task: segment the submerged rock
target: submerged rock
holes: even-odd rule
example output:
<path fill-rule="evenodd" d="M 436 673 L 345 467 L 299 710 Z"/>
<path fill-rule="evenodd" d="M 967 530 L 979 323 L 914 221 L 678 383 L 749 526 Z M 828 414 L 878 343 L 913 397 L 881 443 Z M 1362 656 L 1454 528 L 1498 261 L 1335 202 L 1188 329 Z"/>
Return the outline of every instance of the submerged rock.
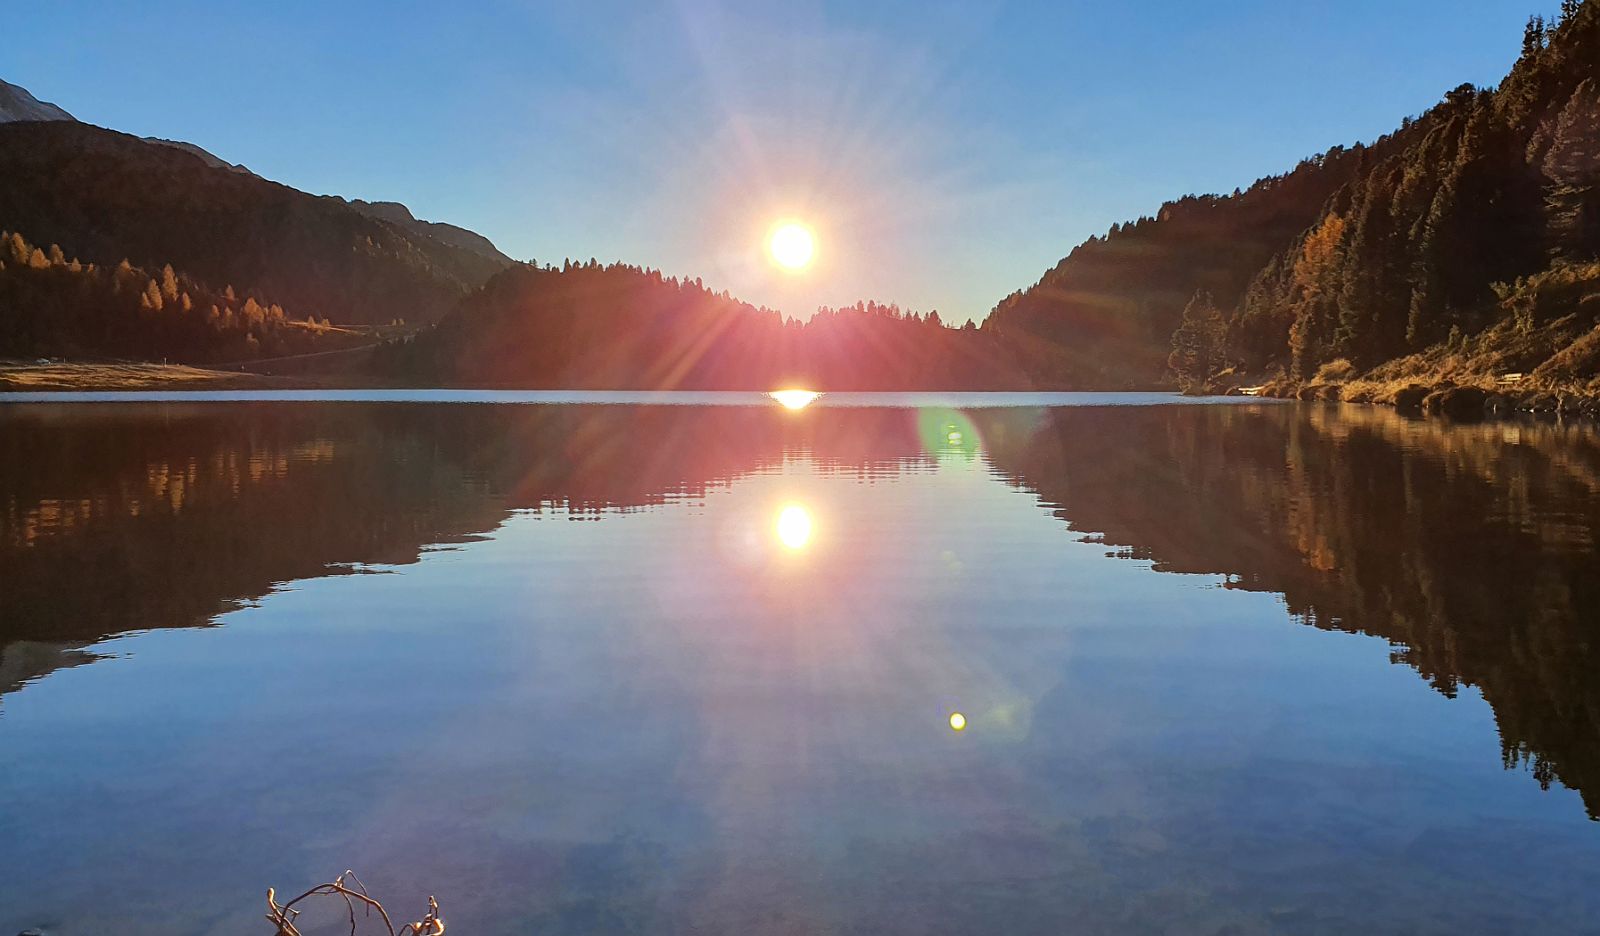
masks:
<path fill-rule="evenodd" d="M 1410 385 L 1396 392 L 1395 397 L 1395 405 L 1398 411 L 1415 411 L 1419 409 L 1430 392 L 1428 388 L 1420 385 Z"/>
<path fill-rule="evenodd" d="M 1520 408 L 1527 411 L 1539 413 L 1554 412 L 1558 404 L 1558 399 L 1553 393 L 1541 392 L 1532 395 L 1523 400 Z"/>
<path fill-rule="evenodd" d="M 1489 393 L 1477 387 L 1449 387 L 1429 393 L 1421 403 L 1426 413 L 1456 417 L 1482 417 L 1485 413 Z"/>

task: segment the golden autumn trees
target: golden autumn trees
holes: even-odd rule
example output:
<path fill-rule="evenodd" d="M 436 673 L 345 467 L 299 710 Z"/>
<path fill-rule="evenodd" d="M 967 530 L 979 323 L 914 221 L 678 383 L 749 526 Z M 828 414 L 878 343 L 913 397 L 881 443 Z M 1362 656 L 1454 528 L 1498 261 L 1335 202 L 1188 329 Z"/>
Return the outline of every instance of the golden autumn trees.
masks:
<path fill-rule="evenodd" d="M 299 353 L 360 339 L 348 331 L 317 328 L 289 320 L 281 306 L 247 295 L 242 306 L 232 292 L 218 294 L 167 265 L 153 275 L 125 260 L 108 270 L 68 257 L 58 245 L 38 248 L 16 233 L 0 232 L 0 357 L 109 357 L 208 363 Z M 197 302 L 210 309 L 206 315 L 192 314 Z"/>

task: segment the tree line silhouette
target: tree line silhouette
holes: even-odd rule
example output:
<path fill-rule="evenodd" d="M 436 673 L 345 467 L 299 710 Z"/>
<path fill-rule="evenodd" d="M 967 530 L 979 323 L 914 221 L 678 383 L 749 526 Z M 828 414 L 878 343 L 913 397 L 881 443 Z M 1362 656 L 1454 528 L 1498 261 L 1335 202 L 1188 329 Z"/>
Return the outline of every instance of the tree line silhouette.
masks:
<path fill-rule="evenodd" d="M 989 389 L 1021 386 L 1015 366 L 992 336 L 973 326 L 947 327 L 935 312 L 924 315 L 873 302 L 820 310 L 804 322 L 709 289 L 700 281 L 663 276 L 658 270 L 592 261 L 557 268 L 520 264 L 499 274 L 434 327 L 379 350 L 377 368 L 385 376 L 442 383 L 584 388 L 769 388 L 786 385 L 868 390 L 926 387 Z"/>

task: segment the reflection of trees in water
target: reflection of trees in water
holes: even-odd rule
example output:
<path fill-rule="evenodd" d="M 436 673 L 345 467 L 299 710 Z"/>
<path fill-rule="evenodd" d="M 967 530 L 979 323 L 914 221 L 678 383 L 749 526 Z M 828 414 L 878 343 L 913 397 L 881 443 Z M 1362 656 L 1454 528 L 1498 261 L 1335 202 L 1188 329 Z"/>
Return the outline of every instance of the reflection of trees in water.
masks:
<path fill-rule="evenodd" d="M 1594 549 L 1600 516 L 1600 438 L 1586 428 L 1497 423 L 1456 426 L 1402 419 L 1390 411 L 1367 408 L 1171 408 L 1131 411 L 1057 410 L 1027 444 L 992 448 L 991 461 L 1014 483 L 1037 492 L 1068 523 L 1166 571 L 1226 574 L 1231 587 L 1282 593 L 1291 612 L 1313 626 L 1376 635 L 1395 644 L 1394 660 L 1412 666 L 1442 693 L 1453 696 L 1462 684 L 1477 686 L 1496 714 L 1508 767 L 1524 763 L 1544 785 L 1557 777 L 1583 794 L 1591 815 L 1600 815 L 1600 591 L 1600 557 Z"/>
<path fill-rule="evenodd" d="M 785 451 L 811 450 L 828 469 L 887 469 L 919 452 L 908 416 L 891 411 L 857 412 L 839 421 L 758 409 L 663 407 L 292 406 L 202 405 L 127 408 L 27 407 L 0 417 L 0 565 L 6 569 L 6 587 L 0 590 L 0 693 L 44 672 L 89 658 L 71 649 L 131 629 L 203 625 L 228 608 L 264 595 L 281 582 L 347 572 L 351 566 L 410 563 L 428 546 L 492 531 L 513 508 L 549 508 L 585 515 L 705 496 L 706 490 L 749 472 L 781 466 Z"/>
<path fill-rule="evenodd" d="M 756 408 L 267 405 L 17 410 L 0 417 L 0 631 L 0 693 L 39 673 L 89 658 L 71 649 L 131 628 L 199 625 L 285 581 L 338 573 L 352 565 L 412 563 L 426 546 L 490 532 L 517 508 L 555 509 L 583 517 L 695 498 L 749 473 L 774 470 L 802 451 L 822 470 L 868 476 L 933 464 L 950 436 L 943 420 L 934 441 L 917 413 L 900 410 L 812 410 L 797 414 Z M 1477 685 L 1496 713 L 1509 765 L 1524 761 L 1543 783 L 1558 778 L 1583 792 L 1592 814 L 1600 812 L 1600 633 L 1600 562 L 1593 546 L 1600 523 L 1600 439 L 1587 430 L 1536 424 L 1441 425 L 1370 408 L 1175 407 L 973 411 L 959 416 L 962 450 L 976 449 L 1008 483 L 1038 493 L 1062 521 L 1162 570 L 1227 575 L 1229 587 L 1282 593 L 1291 613 L 1315 626 L 1377 635 L 1444 694 Z"/>

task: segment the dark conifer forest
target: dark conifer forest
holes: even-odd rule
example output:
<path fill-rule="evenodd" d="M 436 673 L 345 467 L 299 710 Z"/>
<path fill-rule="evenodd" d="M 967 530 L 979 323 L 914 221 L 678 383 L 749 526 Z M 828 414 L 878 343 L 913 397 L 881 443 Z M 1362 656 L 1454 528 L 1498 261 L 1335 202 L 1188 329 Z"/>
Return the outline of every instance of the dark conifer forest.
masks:
<path fill-rule="evenodd" d="M 591 262 L 555 268 L 518 265 L 499 274 L 432 329 L 379 350 L 378 367 L 383 375 L 449 384 L 589 388 L 767 388 L 790 385 L 867 390 L 922 388 L 998 389 L 1025 386 L 993 336 L 975 327 L 949 328 L 933 313 L 925 316 L 872 302 L 839 309 L 820 309 L 805 323 L 710 290 L 698 280 L 681 280 L 637 267 Z"/>

